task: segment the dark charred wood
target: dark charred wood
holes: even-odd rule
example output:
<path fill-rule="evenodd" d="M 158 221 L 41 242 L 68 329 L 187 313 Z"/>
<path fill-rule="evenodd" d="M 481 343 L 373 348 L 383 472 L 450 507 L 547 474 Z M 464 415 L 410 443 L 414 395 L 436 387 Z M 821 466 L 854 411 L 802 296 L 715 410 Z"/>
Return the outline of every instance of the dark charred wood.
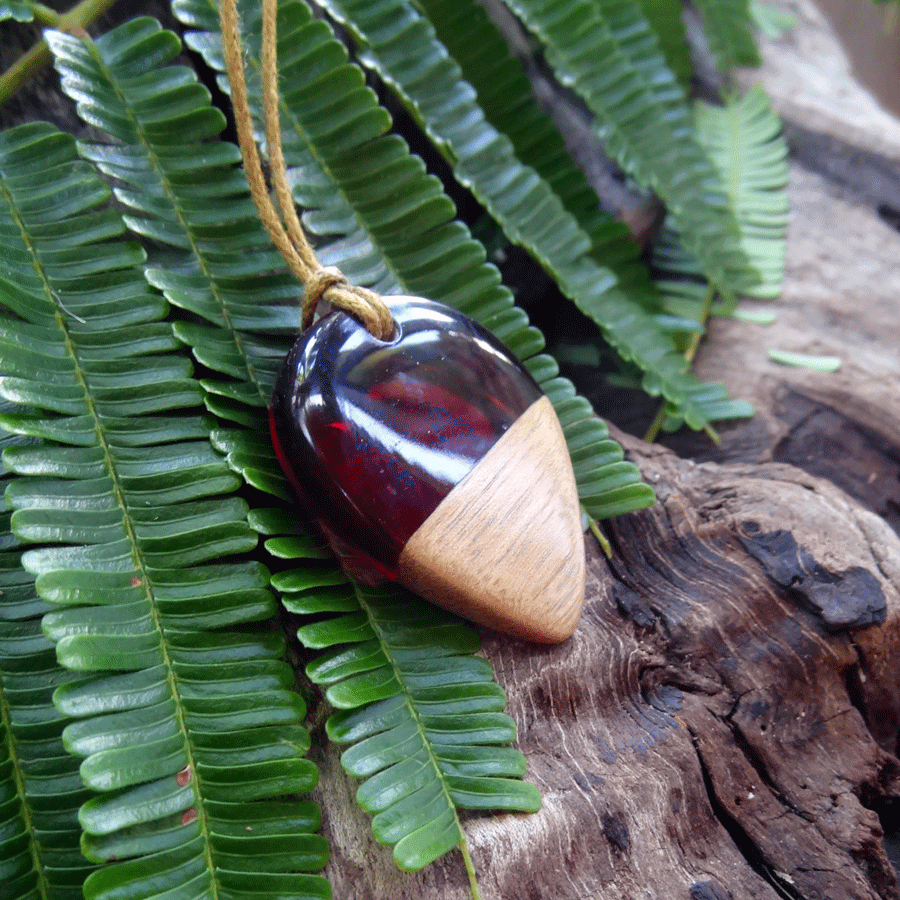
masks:
<path fill-rule="evenodd" d="M 757 522 L 743 522 L 738 536 L 746 552 L 757 561 L 771 580 L 817 615 L 826 629 L 834 632 L 851 630 L 885 622 L 886 606 L 885 598 L 876 578 L 866 569 L 856 566 L 844 571 L 834 572 L 819 564 L 806 549 L 798 545 L 792 533 L 783 529 L 762 533 Z"/>

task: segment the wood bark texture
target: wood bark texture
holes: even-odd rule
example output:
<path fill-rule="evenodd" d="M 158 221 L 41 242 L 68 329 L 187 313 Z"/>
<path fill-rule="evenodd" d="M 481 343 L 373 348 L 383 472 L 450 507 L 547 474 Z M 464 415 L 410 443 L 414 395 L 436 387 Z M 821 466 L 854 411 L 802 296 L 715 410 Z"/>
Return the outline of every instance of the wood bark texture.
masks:
<path fill-rule="evenodd" d="M 570 641 L 549 649 L 486 633 L 484 650 L 509 694 L 531 780 L 544 792 L 544 807 L 538 815 L 469 818 L 466 831 L 485 896 L 516 900 L 637 897 L 657 900 L 791 897 L 849 900 L 897 897 L 896 876 L 885 853 L 877 810 L 900 799 L 900 765 L 893 754 L 900 712 L 896 672 L 900 641 L 900 542 L 888 524 L 829 483 L 785 464 L 692 464 L 659 447 L 629 444 L 660 497 L 654 509 L 614 520 L 608 529 L 616 550 L 609 564 L 588 544 L 588 599 L 581 623 Z M 462 898 L 468 895 L 459 863 L 451 857 L 415 877 L 396 872 L 387 849 L 358 839 L 366 819 L 358 812 L 334 751 L 323 757 L 322 799 L 334 854 L 329 870 L 337 896 L 360 898 Z"/>

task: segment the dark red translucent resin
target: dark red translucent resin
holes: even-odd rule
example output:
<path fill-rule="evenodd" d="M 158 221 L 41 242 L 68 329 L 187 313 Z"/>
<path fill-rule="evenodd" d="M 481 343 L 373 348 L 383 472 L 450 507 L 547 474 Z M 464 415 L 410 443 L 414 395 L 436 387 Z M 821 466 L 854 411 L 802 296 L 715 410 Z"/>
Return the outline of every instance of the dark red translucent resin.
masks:
<path fill-rule="evenodd" d="M 290 351 L 277 379 L 270 411 L 272 438 L 281 464 L 296 491 L 335 549 L 358 574 L 392 576 L 405 543 L 451 490 L 542 393 L 527 371 L 495 337 L 469 318 L 445 305 L 413 297 L 388 297 L 396 328 L 393 340 L 380 342 L 346 312 L 331 312 L 301 336 Z"/>

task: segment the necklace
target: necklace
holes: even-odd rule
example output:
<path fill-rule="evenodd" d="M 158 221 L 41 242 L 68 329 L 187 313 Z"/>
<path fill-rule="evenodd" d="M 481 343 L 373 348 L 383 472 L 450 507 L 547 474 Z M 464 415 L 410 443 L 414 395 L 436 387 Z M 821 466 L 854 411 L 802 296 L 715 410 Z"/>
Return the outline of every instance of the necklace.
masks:
<path fill-rule="evenodd" d="M 579 502 L 568 451 L 554 410 L 523 365 L 487 330 L 451 307 L 419 297 L 383 297 L 347 281 L 337 268 L 321 268 L 307 240 L 292 200 L 285 172 L 278 111 L 276 41 L 277 0 L 263 0 L 262 76 L 266 139 L 278 211 L 270 199 L 253 135 L 246 94 L 235 0 L 221 0 L 220 9 L 224 47 L 241 151 L 252 193 L 268 234 L 304 287 L 301 309 L 302 331 L 278 374 L 269 415 L 273 445 L 283 470 L 305 508 L 351 575 L 373 582 L 391 578 L 441 606 L 484 625 L 539 642 L 560 642 L 574 631 L 584 601 L 585 561 Z"/>

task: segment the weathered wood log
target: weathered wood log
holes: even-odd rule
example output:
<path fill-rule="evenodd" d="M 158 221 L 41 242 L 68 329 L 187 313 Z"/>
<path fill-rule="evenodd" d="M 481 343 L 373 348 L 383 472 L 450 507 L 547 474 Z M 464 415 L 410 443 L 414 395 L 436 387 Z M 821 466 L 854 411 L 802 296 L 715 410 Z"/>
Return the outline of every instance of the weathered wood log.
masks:
<path fill-rule="evenodd" d="M 608 530 L 616 551 L 610 564 L 589 546 L 588 603 L 575 637 L 559 647 L 545 648 L 486 633 L 484 651 L 507 689 L 532 779 L 545 795 L 539 814 L 470 819 L 467 831 L 484 895 L 506 898 L 767 898 L 894 898 L 900 895 L 881 841 L 878 809 L 900 798 L 900 765 L 893 754 L 900 714 L 896 664 L 900 650 L 900 540 L 886 524 L 827 482 L 785 465 L 696 464 L 622 436 L 660 496 L 654 509 L 613 520 Z M 466 897 L 464 874 L 452 858 L 415 877 L 394 872 L 388 850 L 358 839 L 362 820 L 332 749 L 323 757 L 323 801 L 334 854 L 329 870 L 337 896 L 359 898 Z"/>

